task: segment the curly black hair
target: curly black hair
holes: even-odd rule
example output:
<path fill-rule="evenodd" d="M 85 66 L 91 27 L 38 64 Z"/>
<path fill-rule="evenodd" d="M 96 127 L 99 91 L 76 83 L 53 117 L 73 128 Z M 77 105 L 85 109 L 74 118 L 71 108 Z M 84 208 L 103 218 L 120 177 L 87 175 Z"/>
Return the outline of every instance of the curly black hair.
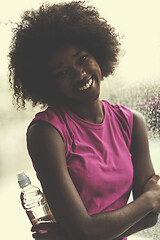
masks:
<path fill-rule="evenodd" d="M 49 105 L 54 98 L 54 104 L 58 103 L 58 95 L 55 87 L 53 89 L 53 80 L 51 89 L 51 75 L 48 62 L 55 49 L 66 44 L 74 44 L 82 46 L 96 59 L 101 69 L 103 78 L 113 73 L 118 61 L 119 45 L 120 47 L 119 37 L 115 32 L 114 28 L 110 26 L 105 19 L 101 17 L 95 8 L 91 6 L 86 6 L 85 2 L 78 1 L 74 1 L 69 3 L 52 4 L 44 4 L 37 10 L 25 11 L 21 18 L 21 22 L 13 30 L 13 36 L 9 52 L 9 78 L 10 86 L 15 91 L 13 95 L 19 108 L 24 108 L 27 100 L 31 100 L 33 106 L 40 104 L 44 106 Z"/>

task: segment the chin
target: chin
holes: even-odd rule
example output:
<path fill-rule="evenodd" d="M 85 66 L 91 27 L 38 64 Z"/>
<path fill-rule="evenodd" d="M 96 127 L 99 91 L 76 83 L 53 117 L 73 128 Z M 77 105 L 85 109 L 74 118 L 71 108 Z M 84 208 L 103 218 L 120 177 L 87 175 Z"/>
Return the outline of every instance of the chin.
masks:
<path fill-rule="evenodd" d="M 87 104 L 85 103 L 91 103 L 95 101 L 99 98 L 99 93 L 94 93 L 94 94 L 87 96 L 82 96 L 84 97 L 80 99 L 79 102 Z"/>

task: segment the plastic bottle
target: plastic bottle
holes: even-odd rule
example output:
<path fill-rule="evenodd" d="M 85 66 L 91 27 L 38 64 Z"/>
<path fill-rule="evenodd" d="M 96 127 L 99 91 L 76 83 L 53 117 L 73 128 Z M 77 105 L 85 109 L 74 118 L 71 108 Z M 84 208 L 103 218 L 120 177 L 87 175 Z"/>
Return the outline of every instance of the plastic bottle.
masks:
<path fill-rule="evenodd" d="M 50 209 L 45 197 L 38 187 L 32 185 L 30 180 L 28 176 L 23 172 L 21 172 L 17 174 L 19 184 L 22 189 L 20 196 L 21 201 L 22 205 L 26 212 L 32 224 L 33 225 L 37 224 L 41 222 L 47 221 L 51 222 L 55 222 L 55 220 Z"/>

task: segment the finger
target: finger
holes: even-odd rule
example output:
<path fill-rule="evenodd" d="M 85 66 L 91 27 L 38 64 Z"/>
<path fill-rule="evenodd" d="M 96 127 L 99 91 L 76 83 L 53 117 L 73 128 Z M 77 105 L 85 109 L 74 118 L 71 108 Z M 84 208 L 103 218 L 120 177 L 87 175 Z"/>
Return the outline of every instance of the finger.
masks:
<path fill-rule="evenodd" d="M 45 237 L 44 234 L 34 233 L 33 232 L 32 237 L 35 238 L 37 240 L 43 240 L 48 239 L 46 235 Z"/>
<path fill-rule="evenodd" d="M 153 179 L 156 183 L 157 182 L 160 180 L 160 175 L 156 174 L 152 177 L 152 181 Z"/>
<path fill-rule="evenodd" d="M 36 239 L 38 240 L 41 239 L 45 240 L 46 238 L 47 240 L 51 239 L 52 236 L 52 240 L 54 236 L 52 233 L 52 235 L 49 233 L 36 233 L 38 232 L 32 234 L 32 236 Z M 58 236 L 57 234 L 56 236 Z"/>
<path fill-rule="evenodd" d="M 36 232 L 41 233 L 48 233 L 48 230 L 39 230 Z"/>
<path fill-rule="evenodd" d="M 158 173 L 159 179 L 160 181 L 160 172 Z"/>
<path fill-rule="evenodd" d="M 56 234 L 56 235 L 52 233 L 46 233 L 42 234 L 38 233 L 34 233 L 32 234 L 33 238 L 35 238 L 37 240 L 54 240 L 52 239 L 57 240 L 66 240 L 66 237 L 62 234 Z"/>
<path fill-rule="evenodd" d="M 34 232 L 40 230 L 46 230 L 51 231 L 51 230 L 55 232 L 59 231 L 60 228 L 58 223 L 54 222 L 50 223 L 52 222 L 40 222 L 42 223 L 37 224 L 33 226 L 32 225 L 31 231 Z"/>

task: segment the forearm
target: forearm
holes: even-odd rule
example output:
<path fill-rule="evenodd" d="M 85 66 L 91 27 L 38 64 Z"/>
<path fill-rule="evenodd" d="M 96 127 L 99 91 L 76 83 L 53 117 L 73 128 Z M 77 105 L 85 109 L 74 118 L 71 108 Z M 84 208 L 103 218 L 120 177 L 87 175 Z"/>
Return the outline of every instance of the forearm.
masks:
<path fill-rule="evenodd" d="M 147 219 L 147 215 L 152 212 L 153 208 L 150 200 L 147 194 L 142 194 L 141 196 L 131 203 L 122 208 L 109 212 L 102 214 L 98 214 L 91 216 L 91 217 L 87 225 L 87 227 L 86 234 L 84 239 L 102 240 L 105 239 L 105 240 L 118 239 L 122 236 L 126 236 L 138 231 L 144 229 L 146 225 L 144 224 L 148 221 Z"/>
<path fill-rule="evenodd" d="M 153 226 L 157 223 L 158 216 L 159 215 L 154 213 L 150 213 L 147 215 L 142 219 L 134 225 L 121 235 L 117 238 L 116 238 L 113 240 L 118 240 L 124 238 L 122 237 L 126 237 L 138 232 L 147 228 L 149 228 Z"/>

